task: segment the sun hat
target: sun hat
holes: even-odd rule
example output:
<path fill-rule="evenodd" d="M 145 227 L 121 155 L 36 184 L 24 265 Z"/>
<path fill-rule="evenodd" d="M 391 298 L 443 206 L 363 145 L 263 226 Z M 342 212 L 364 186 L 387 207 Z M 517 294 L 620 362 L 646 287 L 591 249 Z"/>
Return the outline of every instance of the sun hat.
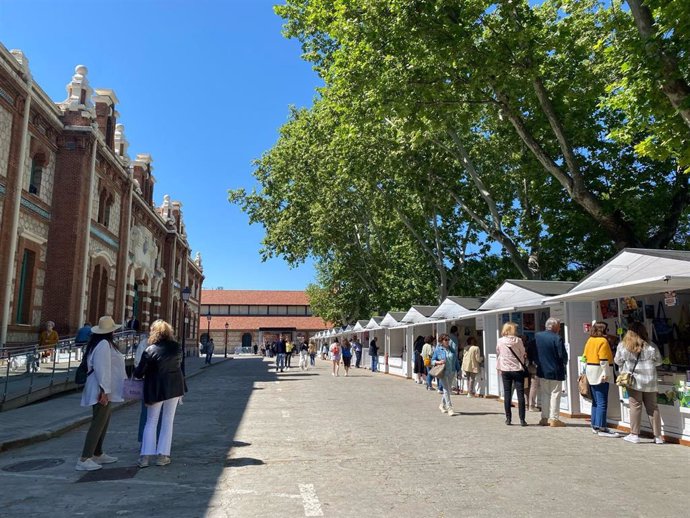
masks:
<path fill-rule="evenodd" d="M 97 326 L 91 328 L 92 333 L 99 334 L 108 334 L 113 332 L 121 327 L 121 324 L 116 324 L 111 316 L 102 316 L 99 320 Z"/>

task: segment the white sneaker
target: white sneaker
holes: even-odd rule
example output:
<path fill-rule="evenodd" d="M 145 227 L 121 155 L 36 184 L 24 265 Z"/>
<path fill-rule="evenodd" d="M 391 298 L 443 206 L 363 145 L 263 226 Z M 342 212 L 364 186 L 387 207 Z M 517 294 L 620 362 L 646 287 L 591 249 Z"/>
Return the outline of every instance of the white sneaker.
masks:
<path fill-rule="evenodd" d="M 624 437 L 625 442 L 626 441 L 634 444 L 638 444 L 640 443 L 640 439 L 638 435 L 630 434 Z"/>
<path fill-rule="evenodd" d="M 469 398 L 473 397 L 472 396 L 469 392 L 466 397 Z"/>
<path fill-rule="evenodd" d="M 595 435 L 597 435 L 599 432 L 600 431 L 594 428 L 591 428 L 591 432 Z"/>
<path fill-rule="evenodd" d="M 442 413 L 446 413 L 446 409 L 444 405 L 443 404 L 442 402 L 439 406 L 439 408 L 441 412 Z"/>
<path fill-rule="evenodd" d="M 609 430 L 601 430 L 598 432 L 598 436 L 603 437 L 615 438 L 619 438 L 620 434 L 616 432 L 613 432 Z"/>
<path fill-rule="evenodd" d="M 91 457 L 83 461 L 79 460 L 74 468 L 78 471 L 93 471 L 102 469 L 101 465 L 96 463 Z"/>
<path fill-rule="evenodd" d="M 114 463 L 118 461 L 117 457 L 107 455 L 107 454 L 104 453 L 99 456 L 96 456 L 92 457 L 93 461 L 98 464 L 107 464 Z"/>
<path fill-rule="evenodd" d="M 657 444 L 664 444 L 665 442 L 663 438 L 661 437 L 655 437 L 654 441 L 656 445 Z"/>

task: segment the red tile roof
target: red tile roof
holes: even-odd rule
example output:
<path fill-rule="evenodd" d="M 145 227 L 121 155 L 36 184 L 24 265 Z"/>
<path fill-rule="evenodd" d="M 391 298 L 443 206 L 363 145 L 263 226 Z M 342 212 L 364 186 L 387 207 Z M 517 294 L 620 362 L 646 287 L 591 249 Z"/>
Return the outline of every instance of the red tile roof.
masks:
<path fill-rule="evenodd" d="M 280 316 L 212 316 L 210 324 L 210 330 L 223 330 L 226 322 L 229 324 L 229 329 L 236 331 L 253 331 L 262 328 L 274 328 L 305 330 L 324 330 L 327 326 L 320 317 Z M 209 322 L 204 314 L 199 319 L 199 331 L 204 334 L 208 328 Z"/>
<path fill-rule="evenodd" d="M 305 291 L 281 291 L 259 290 L 202 290 L 201 299 L 201 304 L 208 305 L 309 305 L 309 300 Z"/>

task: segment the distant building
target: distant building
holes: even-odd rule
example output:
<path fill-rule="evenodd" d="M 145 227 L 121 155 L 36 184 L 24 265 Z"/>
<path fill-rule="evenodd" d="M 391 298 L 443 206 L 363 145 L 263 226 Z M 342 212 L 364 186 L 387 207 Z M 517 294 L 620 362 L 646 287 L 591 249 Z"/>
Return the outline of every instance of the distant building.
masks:
<path fill-rule="evenodd" d="M 67 99 L 55 104 L 32 78 L 27 58 L 21 51 L 9 51 L 0 44 L 0 251 L 0 347 L 35 340 L 44 321 L 53 320 L 60 336 L 71 336 L 86 321 L 96 324 L 99 317 L 108 313 L 118 322 L 126 322 L 133 313 L 144 332 L 155 318 L 167 319 L 180 337 L 184 320 L 181 292 L 186 285 L 192 290 L 187 310 L 187 337 L 196 337 L 201 287 L 204 279 L 200 255 L 192 259 L 182 213 L 182 203 L 165 196 L 161 206 L 153 203 L 154 178 L 151 155 L 143 153 L 130 160 L 123 126 L 117 123 L 117 97 L 111 89 L 91 89 L 86 66 L 78 66 L 66 86 Z"/>
<path fill-rule="evenodd" d="M 202 341 L 206 340 L 208 332 L 214 341 L 217 350 L 225 345 L 227 336 L 227 343 L 230 351 L 239 346 L 248 347 L 274 341 L 279 336 L 287 336 L 296 341 L 302 338 L 307 339 L 326 327 L 326 323 L 320 318 L 312 315 L 307 294 L 303 291 L 215 290 L 203 290 L 201 297 L 201 309 L 199 327 Z"/>

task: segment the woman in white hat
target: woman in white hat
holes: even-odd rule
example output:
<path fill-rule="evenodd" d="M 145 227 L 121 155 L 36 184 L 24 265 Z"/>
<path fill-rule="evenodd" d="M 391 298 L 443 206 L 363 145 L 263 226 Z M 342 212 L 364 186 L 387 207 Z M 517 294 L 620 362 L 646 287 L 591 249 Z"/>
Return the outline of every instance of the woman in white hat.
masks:
<path fill-rule="evenodd" d="M 92 406 L 93 418 L 86 436 L 82 454 L 76 465 L 76 471 L 89 471 L 101 469 L 103 464 L 116 462 L 118 458 L 103 453 L 103 443 L 108 427 L 112 410 L 112 403 L 123 401 L 122 394 L 123 381 L 126 377 L 124 357 L 114 344 L 113 333 L 122 326 L 115 323 L 111 316 L 104 316 L 99 319 L 98 325 L 91 329 L 92 334 L 86 349 L 88 373 L 81 401 L 81 406 Z"/>

